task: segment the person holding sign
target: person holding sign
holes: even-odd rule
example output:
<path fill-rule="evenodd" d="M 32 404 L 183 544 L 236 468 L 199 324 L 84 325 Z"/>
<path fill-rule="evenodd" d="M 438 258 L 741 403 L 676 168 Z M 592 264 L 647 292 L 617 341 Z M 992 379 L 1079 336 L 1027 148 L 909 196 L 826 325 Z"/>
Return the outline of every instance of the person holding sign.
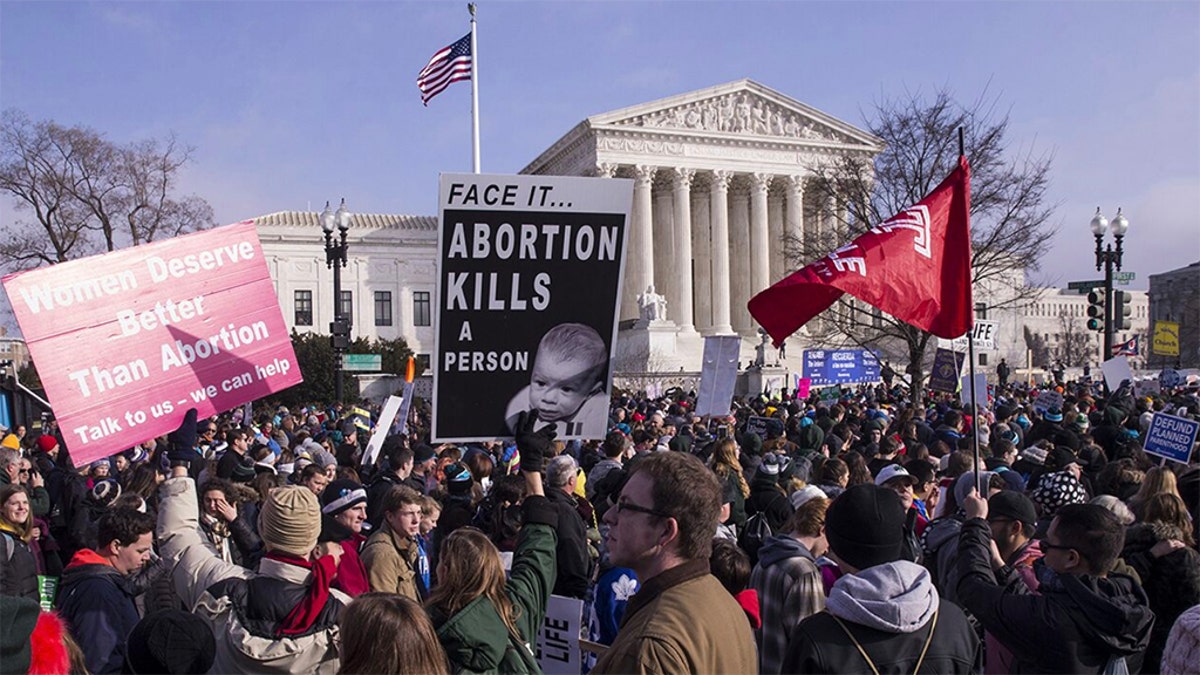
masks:
<path fill-rule="evenodd" d="M 437 584 L 426 603 L 438 637 L 449 658 L 452 672 L 471 671 L 477 672 L 542 673 L 530 647 L 543 623 L 556 575 L 556 551 L 558 512 L 545 496 L 540 472 L 545 457 L 552 454 L 553 426 L 547 425 L 535 432 L 537 413 L 521 413 L 516 438 L 528 494 L 522 503 L 523 519 L 510 574 L 507 579 L 499 551 L 483 532 L 473 527 L 461 527 L 443 541 L 437 564 Z"/>
<path fill-rule="evenodd" d="M 508 429 L 516 433 L 519 412 L 535 411 L 541 421 L 555 425 L 556 434 L 562 436 L 577 436 L 589 432 L 603 433 L 610 403 L 605 390 L 609 354 L 603 340 L 594 328 L 580 323 L 566 323 L 555 326 L 542 337 L 537 350 L 529 385 L 516 394 L 508 404 L 506 418 Z"/>

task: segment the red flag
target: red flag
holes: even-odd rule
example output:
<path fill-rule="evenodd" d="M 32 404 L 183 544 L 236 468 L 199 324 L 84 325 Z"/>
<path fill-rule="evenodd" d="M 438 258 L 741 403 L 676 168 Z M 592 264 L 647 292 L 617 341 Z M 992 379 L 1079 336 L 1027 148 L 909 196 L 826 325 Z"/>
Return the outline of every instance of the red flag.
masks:
<path fill-rule="evenodd" d="M 845 292 L 903 321 L 948 340 L 962 336 L 973 325 L 973 303 L 971 283 L 971 244 L 969 230 L 970 170 L 966 157 L 960 157 L 959 166 L 932 192 L 916 204 L 870 230 L 847 245 L 814 262 L 755 295 L 747 304 L 750 312 L 777 345 L 832 304 Z"/>

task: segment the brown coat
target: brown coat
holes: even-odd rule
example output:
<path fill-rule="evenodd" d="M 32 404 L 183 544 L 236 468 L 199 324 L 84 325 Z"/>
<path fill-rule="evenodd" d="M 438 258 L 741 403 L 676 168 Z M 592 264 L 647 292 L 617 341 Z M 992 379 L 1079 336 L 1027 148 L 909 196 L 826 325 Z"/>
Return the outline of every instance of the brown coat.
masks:
<path fill-rule="evenodd" d="M 616 639 L 593 669 L 592 673 L 754 673 L 759 669 L 754 638 L 746 614 L 733 598 L 710 573 L 708 560 L 694 560 L 666 571 L 648 580 L 629 603 Z"/>
<path fill-rule="evenodd" d="M 413 540 L 394 533 L 385 521 L 379 530 L 371 536 L 364 547 L 360 557 L 367 571 L 368 580 L 371 591 L 394 593 L 408 597 L 418 602 L 423 601 L 423 596 L 419 588 L 420 581 L 417 573 L 419 552 L 417 544 Z"/>

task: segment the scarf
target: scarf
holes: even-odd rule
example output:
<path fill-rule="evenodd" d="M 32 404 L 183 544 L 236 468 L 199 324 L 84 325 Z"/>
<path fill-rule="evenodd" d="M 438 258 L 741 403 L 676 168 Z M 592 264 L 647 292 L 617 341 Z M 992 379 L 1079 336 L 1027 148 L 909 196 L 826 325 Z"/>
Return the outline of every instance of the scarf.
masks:
<path fill-rule="evenodd" d="M 276 631 L 275 637 L 292 637 L 302 635 L 310 630 L 329 599 L 331 582 L 336 570 L 333 556 L 323 556 L 314 562 L 279 551 L 272 551 L 265 554 L 266 558 L 311 570 L 312 577 L 307 596 L 290 612 Z"/>

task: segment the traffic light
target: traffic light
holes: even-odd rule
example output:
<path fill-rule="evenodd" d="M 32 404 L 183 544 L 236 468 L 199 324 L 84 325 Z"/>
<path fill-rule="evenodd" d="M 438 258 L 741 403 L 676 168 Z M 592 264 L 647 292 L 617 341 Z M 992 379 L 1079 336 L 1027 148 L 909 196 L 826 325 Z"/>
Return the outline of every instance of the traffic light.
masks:
<path fill-rule="evenodd" d="M 331 341 L 332 348 L 336 350 L 345 350 L 349 348 L 350 342 L 350 324 L 348 320 L 344 318 L 339 318 L 330 323 Z"/>
<path fill-rule="evenodd" d="M 1087 314 L 1090 318 L 1087 322 L 1087 328 L 1090 330 L 1103 332 L 1105 329 L 1105 294 L 1103 289 L 1093 289 L 1088 294 L 1088 303 Z"/>
<path fill-rule="evenodd" d="M 1131 316 L 1132 310 L 1130 293 L 1114 289 L 1113 294 L 1113 332 L 1128 330 L 1131 328 Z"/>

